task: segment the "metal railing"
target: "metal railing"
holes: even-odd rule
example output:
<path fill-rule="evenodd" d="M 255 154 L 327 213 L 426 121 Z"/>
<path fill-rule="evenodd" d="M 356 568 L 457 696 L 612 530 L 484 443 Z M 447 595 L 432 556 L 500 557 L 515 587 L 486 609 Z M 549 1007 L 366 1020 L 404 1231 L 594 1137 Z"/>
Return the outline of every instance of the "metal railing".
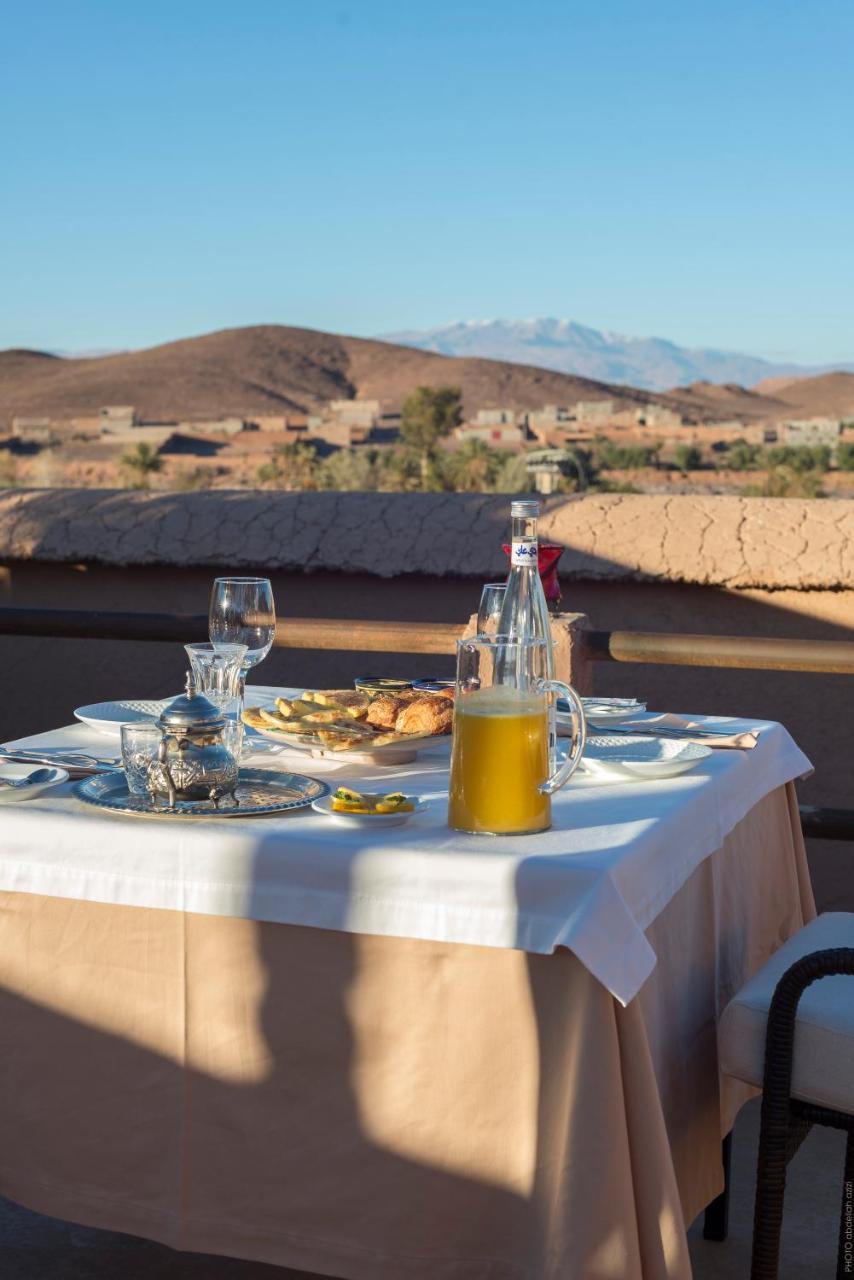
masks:
<path fill-rule="evenodd" d="M 854 643 L 839 641 L 811 641 L 753 637 L 693 635 L 620 631 L 587 630 L 582 633 L 588 657 L 592 660 L 651 664 L 832 674 L 854 674 Z M 176 642 L 207 639 L 208 625 L 206 615 L 19 608 L 0 607 L 0 636 L 18 636 Z M 458 623 L 394 622 L 367 620 L 285 618 L 278 621 L 274 645 L 280 648 L 421 654 L 453 654 L 462 629 Z M 854 840 L 854 810 L 801 805 L 804 834 L 815 838 Z"/>
<path fill-rule="evenodd" d="M 854 643 L 844 641 L 779 639 L 758 637 L 693 635 L 647 632 L 587 630 L 582 633 L 588 656 L 593 660 L 648 664 L 854 675 Z M 2 607 L 0 611 L 0 635 L 178 642 L 206 639 L 208 624 L 206 615 Z M 381 621 L 371 620 L 287 618 L 278 621 L 274 645 L 281 648 L 376 652 L 452 654 L 463 627 L 454 623 Z"/>
<path fill-rule="evenodd" d="M 203 615 L 16 608 L 0 608 L 0 635 L 113 640 L 183 642 L 208 639 L 208 617 Z M 454 623 L 392 622 L 369 620 L 287 618 L 277 622 L 274 646 L 279 648 L 377 652 L 453 654 L 462 628 Z"/>
<path fill-rule="evenodd" d="M 839 674 L 854 674 L 854 643 L 843 641 L 801 640 L 758 637 L 701 635 L 615 631 L 591 631 L 584 633 L 589 655 L 593 660 L 702 667 Z"/>

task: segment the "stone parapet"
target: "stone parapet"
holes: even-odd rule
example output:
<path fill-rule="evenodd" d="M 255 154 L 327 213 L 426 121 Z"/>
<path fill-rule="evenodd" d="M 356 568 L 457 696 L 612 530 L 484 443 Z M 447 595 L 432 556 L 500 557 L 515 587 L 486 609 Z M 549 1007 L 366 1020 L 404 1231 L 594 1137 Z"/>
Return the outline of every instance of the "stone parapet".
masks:
<path fill-rule="evenodd" d="M 51 489 L 0 491 L 0 560 L 114 565 L 227 566 L 235 570 L 324 571 L 392 577 L 402 574 L 485 579 L 503 575 L 507 565 L 500 546 L 507 536 L 509 498 L 501 495 L 226 491 L 183 493 Z M 563 580 L 652 581 L 773 590 L 834 590 L 854 587 L 854 501 L 596 494 L 543 500 L 542 537 L 568 547 L 560 563 Z"/>

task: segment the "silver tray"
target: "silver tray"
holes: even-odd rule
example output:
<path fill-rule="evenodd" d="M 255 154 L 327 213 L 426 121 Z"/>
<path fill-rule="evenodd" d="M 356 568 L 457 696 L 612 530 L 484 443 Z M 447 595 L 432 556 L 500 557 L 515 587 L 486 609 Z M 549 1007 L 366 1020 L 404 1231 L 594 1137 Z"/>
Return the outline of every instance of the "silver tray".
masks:
<path fill-rule="evenodd" d="M 173 817 L 244 817 L 271 814 L 305 807 L 330 792 L 329 784 L 302 774 L 256 769 L 240 769 L 236 793 L 239 803 L 235 806 L 227 797 L 222 800 L 219 807 L 207 800 L 189 803 L 180 803 L 173 809 L 168 808 L 165 801 L 156 801 L 129 793 L 124 772 L 119 770 L 86 778 L 76 785 L 75 794 L 83 802 L 108 811 L 134 815 Z"/>

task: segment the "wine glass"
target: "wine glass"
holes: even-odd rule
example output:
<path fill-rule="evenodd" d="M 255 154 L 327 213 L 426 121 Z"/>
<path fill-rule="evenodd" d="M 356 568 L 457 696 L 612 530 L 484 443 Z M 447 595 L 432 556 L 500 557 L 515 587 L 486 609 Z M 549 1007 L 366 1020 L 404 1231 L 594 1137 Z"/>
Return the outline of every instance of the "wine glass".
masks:
<path fill-rule="evenodd" d="M 505 596 L 507 583 L 503 582 L 485 584 L 482 590 L 477 619 L 477 635 L 493 634 L 497 632 Z"/>
<path fill-rule="evenodd" d="M 276 622 L 273 594 L 270 579 L 254 577 L 223 577 L 214 579 L 209 610 L 209 636 L 212 644 L 238 644 L 247 646 L 242 659 L 240 677 L 240 696 L 242 704 L 247 673 L 268 655 L 274 641 Z"/>

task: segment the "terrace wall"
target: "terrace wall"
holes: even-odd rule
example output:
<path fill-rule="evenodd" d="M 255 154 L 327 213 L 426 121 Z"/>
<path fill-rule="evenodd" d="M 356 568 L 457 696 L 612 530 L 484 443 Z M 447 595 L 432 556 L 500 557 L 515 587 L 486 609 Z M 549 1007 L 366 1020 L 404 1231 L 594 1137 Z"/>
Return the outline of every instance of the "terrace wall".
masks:
<path fill-rule="evenodd" d="M 481 582 L 503 577 L 508 498 L 494 496 L 246 492 L 148 493 L 121 491 L 33 490 L 0 492 L 0 602 L 11 605 L 204 612 L 214 572 L 245 571 L 271 575 L 281 616 L 464 622 L 476 607 Z M 560 566 L 565 607 L 587 613 L 596 628 L 836 639 L 854 639 L 854 502 L 622 495 L 546 499 L 542 534 L 567 546 Z M 854 725 L 854 678 L 596 663 L 594 671 L 597 692 L 644 696 L 652 706 L 768 717 L 784 721 L 816 764 L 816 774 L 800 787 L 802 800 L 854 807 L 852 732 Z M 3 696 L 0 706 L 0 739 L 52 726 L 82 703 L 117 696 L 161 696 L 179 687 L 184 661 L 179 647 L 166 644 L 63 641 L 0 637 Z M 278 651 L 268 659 L 255 678 L 270 683 L 339 684 L 365 672 L 425 674 L 450 670 L 450 658 Z M 823 904 L 854 906 L 853 849 L 829 843 L 811 851 Z"/>

